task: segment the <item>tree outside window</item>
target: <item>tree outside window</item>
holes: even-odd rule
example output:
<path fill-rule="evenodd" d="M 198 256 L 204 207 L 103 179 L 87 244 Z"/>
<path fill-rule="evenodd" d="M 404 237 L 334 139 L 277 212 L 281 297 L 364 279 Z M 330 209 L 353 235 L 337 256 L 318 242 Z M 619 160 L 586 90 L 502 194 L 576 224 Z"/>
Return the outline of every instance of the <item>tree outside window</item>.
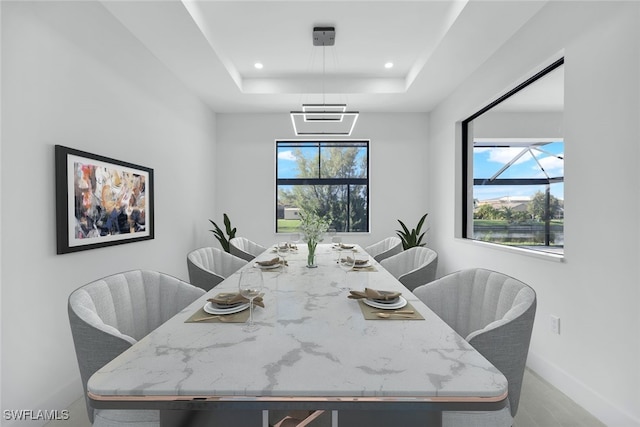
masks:
<path fill-rule="evenodd" d="M 277 201 L 276 232 L 297 232 L 300 211 L 314 212 L 330 220 L 330 227 L 339 232 L 367 232 L 369 222 L 368 213 L 369 193 L 368 170 L 368 141 L 276 141 L 277 160 L 276 195 Z"/>

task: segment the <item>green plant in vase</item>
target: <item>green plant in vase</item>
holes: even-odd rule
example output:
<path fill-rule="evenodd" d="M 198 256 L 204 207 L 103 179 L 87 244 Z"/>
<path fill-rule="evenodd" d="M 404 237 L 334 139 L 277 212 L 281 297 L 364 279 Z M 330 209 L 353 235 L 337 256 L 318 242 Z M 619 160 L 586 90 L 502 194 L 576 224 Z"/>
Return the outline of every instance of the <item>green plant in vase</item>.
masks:
<path fill-rule="evenodd" d="M 313 212 L 300 212 L 301 221 L 300 224 L 300 230 L 303 234 L 308 248 L 307 267 L 311 268 L 316 267 L 315 258 L 315 253 L 317 245 L 322 239 L 322 235 L 328 230 L 330 222 Z"/>
<path fill-rule="evenodd" d="M 425 246 L 426 243 L 422 243 L 422 240 L 426 232 L 421 233 L 421 229 L 424 223 L 428 213 L 427 213 L 422 216 L 417 225 L 415 229 L 409 230 L 407 226 L 400 220 L 398 220 L 403 230 L 396 230 L 397 234 L 402 241 L 403 249 L 405 250 L 413 247 L 420 246 Z"/>
<path fill-rule="evenodd" d="M 216 238 L 220 243 L 224 251 L 230 253 L 230 246 L 229 241 L 235 237 L 237 229 L 235 227 L 231 228 L 230 220 L 227 214 L 223 213 L 223 219 L 225 228 L 224 232 L 213 220 L 209 219 L 209 220 L 215 228 L 214 230 L 208 230 L 214 233 Z M 225 237 L 225 230 L 227 235 Z"/>

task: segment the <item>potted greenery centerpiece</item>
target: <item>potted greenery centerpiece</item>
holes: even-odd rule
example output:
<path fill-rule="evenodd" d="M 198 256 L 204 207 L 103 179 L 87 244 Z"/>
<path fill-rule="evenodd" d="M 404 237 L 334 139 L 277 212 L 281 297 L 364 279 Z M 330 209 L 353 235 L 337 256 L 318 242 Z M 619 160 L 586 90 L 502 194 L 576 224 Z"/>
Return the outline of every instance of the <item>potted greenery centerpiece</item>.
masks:
<path fill-rule="evenodd" d="M 303 234 L 308 247 L 307 267 L 312 268 L 317 267 L 315 260 L 315 252 L 317 245 L 321 240 L 322 235 L 329 229 L 329 222 L 323 218 L 319 216 L 314 212 L 300 212 L 301 221 L 300 224 L 300 230 Z"/>
<path fill-rule="evenodd" d="M 209 220 L 215 228 L 215 230 L 208 230 L 213 232 L 216 238 L 220 243 L 224 251 L 229 253 L 230 251 L 229 241 L 235 237 L 237 231 L 235 227 L 231 228 L 230 220 L 227 214 L 223 213 L 223 219 L 225 228 L 227 235 L 225 237 L 225 232 L 213 221 L 210 218 Z"/>
<path fill-rule="evenodd" d="M 420 233 L 423 225 L 428 213 L 427 213 L 422 216 L 417 225 L 415 229 L 409 230 L 407 226 L 400 220 L 398 220 L 403 230 L 396 230 L 397 234 L 402 241 L 403 249 L 405 250 L 413 247 L 420 246 L 425 246 L 425 243 L 422 243 L 422 240 L 425 234 L 425 232 Z"/>

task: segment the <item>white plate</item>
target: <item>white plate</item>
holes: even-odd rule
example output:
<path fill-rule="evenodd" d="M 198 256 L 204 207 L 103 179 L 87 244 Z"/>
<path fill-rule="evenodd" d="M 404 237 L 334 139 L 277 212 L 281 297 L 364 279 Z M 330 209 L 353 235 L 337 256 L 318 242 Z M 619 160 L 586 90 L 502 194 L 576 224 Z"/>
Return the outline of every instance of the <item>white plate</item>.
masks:
<path fill-rule="evenodd" d="M 399 296 L 399 301 L 393 304 L 381 303 L 376 302 L 368 299 L 363 299 L 364 303 L 372 307 L 380 309 L 385 309 L 392 310 L 401 308 L 407 305 L 407 300 L 405 299 L 401 296 Z"/>
<path fill-rule="evenodd" d="M 211 302 L 207 302 L 204 307 L 204 311 L 210 314 L 231 314 L 235 313 L 240 312 L 249 308 L 249 303 L 239 305 L 234 307 L 226 308 L 216 308 Z"/>
<path fill-rule="evenodd" d="M 376 303 L 388 305 L 395 304 L 399 301 L 399 297 L 395 297 L 395 298 L 389 300 L 375 299 L 371 299 L 372 301 Z"/>
<path fill-rule="evenodd" d="M 266 269 L 264 270 L 272 269 L 280 267 L 281 264 L 266 265 L 266 266 L 261 265 L 256 262 L 255 265 L 257 267 L 261 269 Z"/>
<path fill-rule="evenodd" d="M 362 264 L 360 264 L 354 265 L 354 268 L 366 268 L 371 266 L 371 264 L 368 260 L 366 263 Z"/>

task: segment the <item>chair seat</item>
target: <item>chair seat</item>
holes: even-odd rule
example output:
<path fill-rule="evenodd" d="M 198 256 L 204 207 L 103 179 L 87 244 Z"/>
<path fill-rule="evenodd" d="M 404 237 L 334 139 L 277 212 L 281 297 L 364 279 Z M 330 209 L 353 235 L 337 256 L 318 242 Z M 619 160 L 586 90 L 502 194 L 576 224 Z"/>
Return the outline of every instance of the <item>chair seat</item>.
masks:
<path fill-rule="evenodd" d="M 433 281 L 436 275 L 438 259 L 438 253 L 430 248 L 422 247 L 413 247 L 380 261 L 380 264 L 395 277 L 406 287 L 412 291 L 417 287 Z"/>
<path fill-rule="evenodd" d="M 209 247 L 205 247 L 190 252 L 187 256 L 187 261 L 189 280 L 191 284 L 208 291 L 223 281 L 242 267 L 247 264 L 246 260 L 225 252 L 217 248 Z"/>
<path fill-rule="evenodd" d="M 493 412 L 447 412 L 443 414 L 443 426 L 510 427 L 517 412 L 523 377 L 537 304 L 535 291 L 523 282 L 501 273 L 481 268 L 472 268 L 452 273 L 432 282 L 414 289 L 413 293 L 502 373 L 508 381 L 508 405 L 504 410 Z"/>
<path fill-rule="evenodd" d="M 393 236 L 385 239 L 372 245 L 365 247 L 365 251 L 371 256 L 378 262 L 397 254 L 403 251 L 402 243 L 401 239 L 397 237 Z"/>
<path fill-rule="evenodd" d="M 235 256 L 243 259 L 247 261 L 251 261 L 266 250 L 267 248 L 259 244 L 244 237 L 234 237 L 229 241 L 229 245 L 230 253 Z"/>
<path fill-rule="evenodd" d="M 92 408 L 87 393 L 87 382 L 94 373 L 116 357 L 195 300 L 205 294 L 205 291 L 174 277 L 156 271 L 134 270 L 108 276 L 85 285 L 72 292 L 68 300 L 68 315 L 85 397 L 88 417 L 95 427 L 124 427 L 128 426 L 151 427 L 159 427 L 159 412 L 152 410 L 101 410 Z"/>

